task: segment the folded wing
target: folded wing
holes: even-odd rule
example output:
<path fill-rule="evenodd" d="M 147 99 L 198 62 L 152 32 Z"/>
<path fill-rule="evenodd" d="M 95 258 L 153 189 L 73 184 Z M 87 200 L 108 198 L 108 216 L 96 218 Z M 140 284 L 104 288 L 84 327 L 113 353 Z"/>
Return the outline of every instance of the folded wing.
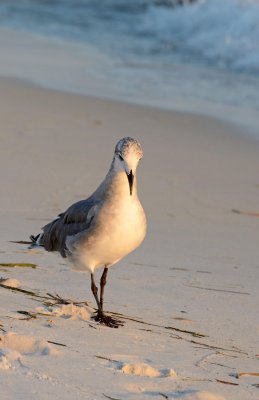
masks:
<path fill-rule="evenodd" d="M 100 202 L 95 199 L 91 198 L 84 200 L 82 200 L 72 205 L 63 213 L 59 214 L 57 218 L 51 222 L 46 225 L 42 228 L 43 232 L 40 236 L 38 244 L 44 247 L 48 251 L 59 251 L 63 257 L 66 257 L 66 241 L 67 237 L 89 229 L 94 219 L 95 212 Z"/>

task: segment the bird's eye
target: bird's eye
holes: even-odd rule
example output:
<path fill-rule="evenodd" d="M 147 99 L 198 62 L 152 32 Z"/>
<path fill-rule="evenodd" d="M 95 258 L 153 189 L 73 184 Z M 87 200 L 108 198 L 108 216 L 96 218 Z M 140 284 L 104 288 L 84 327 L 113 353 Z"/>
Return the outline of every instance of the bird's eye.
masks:
<path fill-rule="evenodd" d="M 119 157 L 121 161 L 124 161 L 123 157 L 119 154 Z"/>

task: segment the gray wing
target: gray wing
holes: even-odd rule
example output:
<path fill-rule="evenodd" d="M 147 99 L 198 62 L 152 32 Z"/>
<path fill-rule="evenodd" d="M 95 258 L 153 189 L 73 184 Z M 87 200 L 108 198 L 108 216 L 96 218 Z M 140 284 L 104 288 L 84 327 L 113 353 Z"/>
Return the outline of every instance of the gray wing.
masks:
<path fill-rule="evenodd" d="M 96 209 L 100 202 L 100 201 L 95 198 L 91 197 L 85 200 L 82 200 L 72 205 L 63 213 L 59 214 L 57 218 L 42 228 L 43 232 L 40 237 L 39 244 L 44 247 L 48 251 L 59 251 L 63 257 L 66 257 L 66 247 L 65 243 L 68 236 L 74 235 L 89 228 L 91 225 L 94 218 L 94 214 Z"/>

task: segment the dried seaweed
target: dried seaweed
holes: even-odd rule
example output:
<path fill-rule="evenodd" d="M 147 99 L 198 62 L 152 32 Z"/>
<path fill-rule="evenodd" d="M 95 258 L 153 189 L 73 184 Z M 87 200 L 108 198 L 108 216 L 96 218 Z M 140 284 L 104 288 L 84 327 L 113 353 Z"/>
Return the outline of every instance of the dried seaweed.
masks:
<path fill-rule="evenodd" d="M 23 244 L 30 245 L 34 243 L 31 241 L 19 240 L 17 241 L 8 241 L 11 243 L 19 244 Z"/>
<path fill-rule="evenodd" d="M 234 377 L 238 379 L 243 376 L 254 376 L 259 377 L 259 373 L 257 372 L 241 372 L 239 373 L 233 374 Z"/>
<path fill-rule="evenodd" d="M 44 296 L 31 291 L 26 290 L 18 288 L 14 288 L 0 283 L 0 287 L 16 292 L 18 292 L 35 297 L 37 299 L 43 300 L 43 304 L 50 306 L 61 304 L 87 305 L 88 307 L 88 303 L 86 301 L 82 302 L 78 302 L 70 299 L 65 299 L 60 296 L 61 295 L 48 293 Z M 202 334 L 198 332 L 191 331 L 178 328 L 171 326 L 165 326 L 157 324 L 147 322 L 140 319 L 119 313 L 109 312 L 110 315 L 121 317 L 124 319 L 139 323 L 148 326 L 160 328 L 168 330 L 174 331 L 192 336 L 198 338 L 208 337 L 208 335 Z M 222 351 L 242 354 L 247 355 L 246 352 L 237 348 L 235 349 L 233 348 L 231 349 L 210 345 L 206 343 L 196 341 L 183 336 L 178 335 L 170 334 L 170 337 L 177 339 L 181 339 L 205 348 L 214 349 L 218 351 Z M 25 315 L 30 319 L 37 318 L 37 315 L 50 316 L 47 314 L 39 313 L 23 312 L 19 312 Z M 241 376 L 249 373 L 240 373 L 237 377 Z M 253 373 L 253 376 L 259 376 L 257 373 Z M 94 327 L 90 323 L 89 326 Z M 100 355 L 96 357 L 102 358 Z M 151 330 L 147 329 L 148 333 Z M 231 357 L 235 357 L 233 354 Z M 115 360 L 109 360 L 114 362 Z M 230 356 L 229 354 L 226 355 Z"/>
<path fill-rule="evenodd" d="M 169 399 L 169 397 L 165 394 L 161 392 L 159 392 L 159 395 L 166 399 Z"/>
<path fill-rule="evenodd" d="M 24 293 L 24 294 L 39 298 L 44 299 L 44 296 L 41 296 L 37 294 L 34 292 L 19 288 L 17 288 L 0 283 L 0 287 L 16 292 Z"/>
<path fill-rule="evenodd" d="M 109 396 L 103 393 L 103 396 L 110 400 L 120 400 L 120 399 Z"/>
<path fill-rule="evenodd" d="M 251 212 L 238 210 L 236 209 L 235 209 L 230 210 L 234 213 L 242 215 L 244 215 L 258 217 L 259 217 L 259 213 L 255 212 Z"/>
<path fill-rule="evenodd" d="M 61 296 L 57 294 L 53 295 L 51 293 L 47 293 L 48 298 L 47 296 L 46 298 L 50 301 L 45 301 L 44 304 L 48 306 L 59 305 L 66 305 L 70 304 L 77 305 L 84 305 L 88 306 L 88 304 L 86 301 L 80 302 L 69 299 L 65 299 L 61 297 Z"/>
<path fill-rule="evenodd" d="M 30 263 L 0 263 L 0 267 L 9 267 L 13 268 L 16 267 L 27 268 L 31 268 L 35 269 L 37 266 L 36 264 Z"/>
<path fill-rule="evenodd" d="M 142 324 L 149 326 L 157 327 L 169 330 L 174 330 L 174 331 L 183 333 L 191 335 L 195 337 L 208 337 L 208 335 L 192 331 L 180 329 L 181 328 L 177 328 L 170 326 L 165 326 L 157 324 L 151 323 L 146 322 L 139 319 L 128 316 L 125 315 L 120 313 L 110 312 L 111 315 L 113 315 L 121 317 L 127 320 L 128 320 Z"/>
<path fill-rule="evenodd" d="M 110 362 L 119 363 L 119 361 L 117 360 L 111 359 L 107 357 L 99 355 L 95 355 L 96 358 L 105 360 Z"/>
<path fill-rule="evenodd" d="M 18 310 L 17 313 L 21 314 L 26 316 L 28 318 L 23 318 L 24 320 L 37 319 L 37 317 L 55 317 L 55 315 L 48 313 L 36 312 L 32 312 L 28 311 Z"/>
<path fill-rule="evenodd" d="M 232 349 L 224 348 L 212 345 L 206 344 L 207 343 L 198 342 L 193 340 L 189 340 L 185 339 L 191 343 L 196 344 L 200 346 L 202 346 L 206 348 L 218 350 L 222 350 L 223 351 L 237 353 L 247 355 L 249 354 L 245 352 L 244 351 L 237 348 L 235 350 L 234 348 Z"/>
<path fill-rule="evenodd" d="M 17 313 L 21 314 L 26 316 L 26 318 L 22 318 L 23 320 L 27 320 L 36 319 L 37 317 L 35 313 L 33 313 L 26 311 L 19 311 L 21 310 L 17 311 Z"/>
<path fill-rule="evenodd" d="M 216 382 L 223 384 L 232 385 L 237 386 L 240 384 L 236 383 L 235 383 L 223 380 L 217 379 L 216 378 Z"/>
<path fill-rule="evenodd" d="M 0 287 L 16 292 L 22 293 L 42 300 L 45 301 L 42 303 L 48 306 L 51 306 L 59 304 L 63 304 L 68 305 L 66 304 L 83 305 L 89 306 L 88 305 L 87 301 L 79 302 L 69 299 L 63 299 L 62 297 L 57 294 L 53 295 L 49 293 L 46 294 L 48 295 L 41 295 L 36 293 L 36 292 L 25 290 L 26 289 L 17 288 L 0 283 Z"/>
<path fill-rule="evenodd" d="M 188 287 L 200 289 L 211 291 L 223 292 L 235 294 L 248 295 L 250 295 L 250 293 L 246 292 L 235 291 L 223 289 L 212 288 L 204 287 L 193 285 L 188 285 Z"/>
<path fill-rule="evenodd" d="M 195 337 L 201 338 L 204 337 L 208 337 L 208 335 L 202 334 L 198 332 L 191 331 L 182 329 L 169 326 L 164 327 L 165 329 L 174 330 L 174 331 L 188 334 L 189 334 Z"/>
<path fill-rule="evenodd" d="M 65 345 L 65 344 L 53 341 L 47 340 L 48 343 L 53 344 L 58 346 L 67 347 L 67 345 Z"/>

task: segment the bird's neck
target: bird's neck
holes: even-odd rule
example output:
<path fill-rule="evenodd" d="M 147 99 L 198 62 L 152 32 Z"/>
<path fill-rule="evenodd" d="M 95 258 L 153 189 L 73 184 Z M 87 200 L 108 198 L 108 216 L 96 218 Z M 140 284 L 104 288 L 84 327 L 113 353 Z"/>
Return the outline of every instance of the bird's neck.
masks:
<path fill-rule="evenodd" d="M 130 200 L 134 200 L 138 198 L 137 189 L 137 180 L 135 174 L 134 179 L 132 190 L 132 195 L 130 195 L 130 191 L 128 179 L 124 169 L 120 169 L 115 167 L 114 159 L 111 164 L 110 168 L 104 180 L 92 195 L 92 197 L 101 199 L 106 198 L 113 198 L 117 196 L 121 199 L 122 198 Z"/>
<path fill-rule="evenodd" d="M 119 195 L 120 197 L 129 198 L 133 199 L 137 197 L 137 180 L 135 175 L 134 178 L 132 190 L 132 194 L 130 195 L 129 181 L 128 180 L 127 175 L 124 170 L 118 170 L 114 168 L 113 169 L 111 165 L 111 168 L 108 173 L 105 180 L 108 188 L 107 192 L 106 192 L 108 197 L 110 196 L 115 197 L 113 196 Z"/>

